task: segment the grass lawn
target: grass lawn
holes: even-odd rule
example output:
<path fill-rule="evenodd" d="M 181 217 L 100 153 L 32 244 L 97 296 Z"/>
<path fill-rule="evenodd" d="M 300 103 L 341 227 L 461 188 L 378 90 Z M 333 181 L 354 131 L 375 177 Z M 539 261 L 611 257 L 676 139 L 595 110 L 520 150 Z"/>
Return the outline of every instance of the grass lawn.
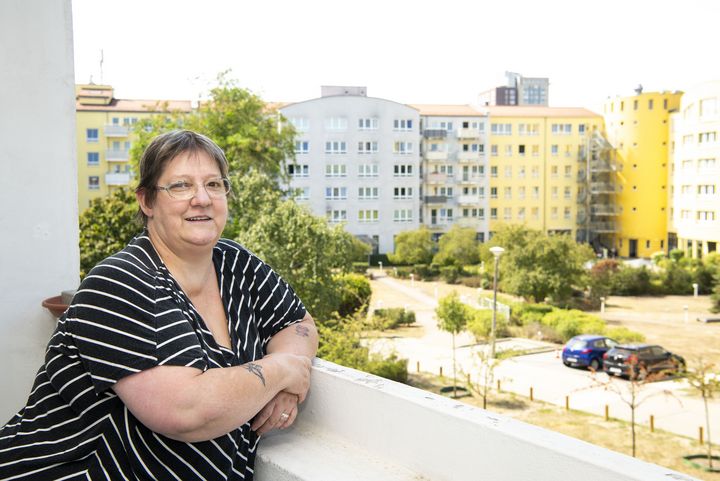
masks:
<path fill-rule="evenodd" d="M 632 455 L 630 423 L 612 418 L 608 422 L 601 417 L 574 410 L 566 411 L 564 408 L 538 401 L 531 401 L 527 398 L 513 393 L 498 392 L 493 390 L 488 398 L 488 410 L 509 416 L 515 419 L 548 429 L 625 454 Z M 697 441 L 659 430 L 652 432 L 646 426 L 636 426 L 637 440 L 636 444 L 637 458 L 663 466 L 708 481 L 720 481 L 720 473 L 710 473 L 684 465 L 682 455 L 706 454 L 706 446 L 700 446 Z M 408 383 L 416 387 L 439 394 L 441 388 L 452 382 L 450 378 L 443 378 L 425 373 L 410 373 Z M 478 407 L 482 406 L 482 398 L 466 396 L 458 400 Z M 720 448 L 713 444 L 713 454 L 720 454 Z"/>

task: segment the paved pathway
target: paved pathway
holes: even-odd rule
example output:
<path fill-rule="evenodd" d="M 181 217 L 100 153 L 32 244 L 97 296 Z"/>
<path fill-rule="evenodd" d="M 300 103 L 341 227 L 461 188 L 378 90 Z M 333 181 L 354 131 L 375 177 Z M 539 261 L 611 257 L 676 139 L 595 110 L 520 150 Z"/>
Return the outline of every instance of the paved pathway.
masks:
<path fill-rule="evenodd" d="M 558 359 L 558 345 L 525 339 L 498 340 L 496 349 L 546 349 L 544 353 L 516 357 L 505 361 L 496 369 L 495 378 L 500 380 L 502 388 L 528 397 L 532 386 L 534 398 L 564 407 L 568 395 L 571 408 L 603 416 L 606 404 L 612 417 L 629 420 L 631 414 L 629 408 L 615 391 L 619 391 L 628 398 L 630 383 L 619 379 L 609 379 L 603 372 L 594 377 L 587 371 L 567 368 Z M 444 376 L 452 376 L 452 339 L 450 334 L 438 329 L 434 311 L 437 306 L 437 298 L 422 291 L 418 286 L 379 275 L 373 282 L 373 307 L 405 306 L 415 312 L 420 336 L 383 338 L 374 342 L 373 350 L 384 352 L 394 351 L 408 359 L 408 367 L 412 372 L 419 366 L 420 370 L 437 374 L 442 366 Z M 697 439 L 699 426 L 705 426 L 704 409 L 700 398 L 688 395 L 687 387 L 682 383 L 670 380 L 644 385 L 638 396 L 642 401 L 635 413 L 639 423 L 648 424 L 650 415 L 654 416 L 654 427 Z M 471 334 L 463 333 L 456 337 L 456 357 L 459 376 L 471 375 L 471 379 L 476 383 L 480 367 L 478 352 L 487 349 L 486 345 L 476 344 Z M 712 426 L 720 426 L 720 399 L 710 404 Z M 465 300 L 469 302 L 472 296 L 466 294 Z"/>

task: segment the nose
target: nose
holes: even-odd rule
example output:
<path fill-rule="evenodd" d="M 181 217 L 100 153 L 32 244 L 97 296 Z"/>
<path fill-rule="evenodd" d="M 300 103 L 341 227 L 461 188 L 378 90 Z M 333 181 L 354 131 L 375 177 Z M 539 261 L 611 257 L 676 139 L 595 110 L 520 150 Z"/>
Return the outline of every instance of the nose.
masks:
<path fill-rule="evenodd" d="M 194 195 L 191 199 L 191 205 L 206 206 L 212 203 L 212 199 L 208 193 L 204 185 L 201 184 L 197 189 Z"/>

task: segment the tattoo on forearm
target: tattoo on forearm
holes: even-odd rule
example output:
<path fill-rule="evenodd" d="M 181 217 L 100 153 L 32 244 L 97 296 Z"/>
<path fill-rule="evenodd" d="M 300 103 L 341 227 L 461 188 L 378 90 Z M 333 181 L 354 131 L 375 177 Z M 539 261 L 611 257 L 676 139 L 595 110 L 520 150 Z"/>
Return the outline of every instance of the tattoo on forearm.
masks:
<path fill-rule="evenodd" d="M 304 337 L 308 337 L 309 335 L 309 329 L 305 326 L 301 325 L 297 325 L 295 326 L 296 334 L 299 336 Z"/>
<path fill-rule="evenodd" d="M 261 381 L 264 387 L 266 384 L 263 373 L 262 372 L 262 366 L 251 362 L 247 364 L 243 367 L 246 369 L 251 373 L 256 375 Z"/>

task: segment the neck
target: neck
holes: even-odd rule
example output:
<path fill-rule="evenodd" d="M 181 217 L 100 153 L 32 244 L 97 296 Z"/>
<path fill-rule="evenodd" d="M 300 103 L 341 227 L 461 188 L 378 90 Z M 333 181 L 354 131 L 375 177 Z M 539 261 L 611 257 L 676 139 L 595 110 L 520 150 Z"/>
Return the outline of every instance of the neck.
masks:
<path fill-rule="evenodd" d="M 167 268 L 180 285 L 184 292 L 191 298 L 196 294 L 202 291 L 208 284 L 214 273 L 214 266 L 212 260 L 213 248 L 205 249 L 200 247 L 189 249 L 185 252 L 175 252 L 162 242 L 159 236 L 153 233 L 153 229 L 148 227 L 148 234 L 158 254 Z"/>

